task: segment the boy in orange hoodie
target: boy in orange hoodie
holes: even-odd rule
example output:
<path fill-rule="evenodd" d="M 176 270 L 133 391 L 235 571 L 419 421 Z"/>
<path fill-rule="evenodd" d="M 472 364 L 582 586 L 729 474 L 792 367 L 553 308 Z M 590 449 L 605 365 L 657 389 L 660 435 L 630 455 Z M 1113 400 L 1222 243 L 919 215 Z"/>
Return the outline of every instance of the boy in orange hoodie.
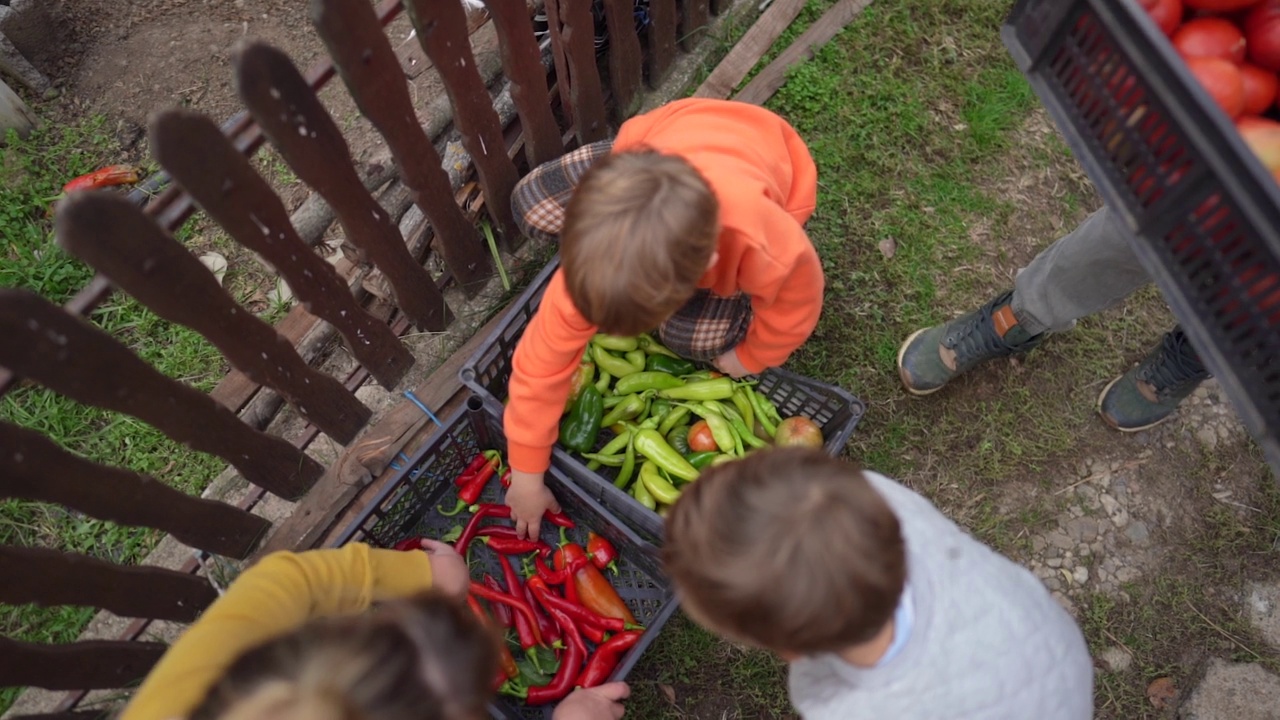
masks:
<path fill-rule="evenodd" d="M 662 342 L 684 357 L 708 362 L 737 378 L 779 365 L 812 334 L 822 307 L 824 279 L 819 259 L 802 226 L 816 208 L 816 167 L 801 137 L 780 117 L 758 106 L 720 100 L 685 99 L 624 122 L 615 140 L 592 144 L 536 169 L 517 186 L 512 203 L 523 230 L 533 238 L 560 239 L 562 266 L 551 279 L 537 311 L 515 350 L 504 421 L 513 479 L 506 499 L 520 534 L 536 538 L 543 512 L 559 506 L 543 482 L 573 374 L 593 334 L 633 335 L 656 329 Z"/>

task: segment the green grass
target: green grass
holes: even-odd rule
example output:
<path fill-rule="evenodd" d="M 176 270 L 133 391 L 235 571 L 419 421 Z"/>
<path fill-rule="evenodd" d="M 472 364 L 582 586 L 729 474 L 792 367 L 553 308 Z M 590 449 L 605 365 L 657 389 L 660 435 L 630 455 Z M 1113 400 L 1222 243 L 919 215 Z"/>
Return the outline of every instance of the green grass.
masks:
<path fill-rule="evenodd" d="M 0 237 L 5 238 L 0 260 L 0 286 L 29 289 L 62 304 L 90 279 L 93 271 L 54 245 L 48 207 L 67 179 L 117 161 L 115 145 L 100 116 L 71 125 L 48 124 L 24 141 L 11 137 L 7 146 L 0 149 Z M 24 385 L 0 398 L 0 420 L 40 431 L 70 451 L 101 463 L 127 467 L 153 476 L 181 490 L 198 494 L 225 465 L 218 459 L 190 451 L 168 440 L 158 431 L 130 417 L 86 407 L 34 385 Z M 0 544 L 57 548 L 128 564 L 143 558 L 159 537 L 154 531 L 95 520 L 58 506 L 10 499 L 0 501 Z M 207 391 L 225 374 L 226 365 L 214 348 L 196 334 L 162 320 L 125 296 L 115 295 L 93 314 L 91 319 L 161 372 Z M 31 641 L 70 642 L 96 611 L 77 607 L 44 608 L 0 605 L 0 634 Z M 18 691 L 0 690 L 0 713 L 7 707 Z"/>

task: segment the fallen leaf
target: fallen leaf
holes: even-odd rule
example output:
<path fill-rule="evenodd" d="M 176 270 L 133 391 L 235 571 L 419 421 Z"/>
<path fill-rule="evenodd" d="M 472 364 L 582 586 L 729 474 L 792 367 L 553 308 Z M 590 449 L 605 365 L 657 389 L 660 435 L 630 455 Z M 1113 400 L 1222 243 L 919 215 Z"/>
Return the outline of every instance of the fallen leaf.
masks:
<path fill-rule="evenodd" d="M 291 302 L 293 298 L 293 293 L 291 289 L 283 278 L 277 278 L 276 287 L 268 293 L 268 300 L 274 304 L 279 305 Z"/>
<path fill-rule="evenodd" d="M 885 259 L 892 259 L 896 253 L 896 243 L 895 239 L 891 237 L 887 237 L 878 243 L 878 247 Z"/>
<path fill-rule="evenodd" d="M 1146 691 L 1147 696 L 1153 706 L 1158 710 L 1167 708 L 1177 699 L 1179 692 L 1172 678 L 1162 677 L 1151 682 Z"/>
<path fill-rule="evenodd" d="M 676 695 L 673 686 L 666 684 L 659 684 L 658 687 L 662 693 L 670 703 L 674 705 L 676 702 Z"/>

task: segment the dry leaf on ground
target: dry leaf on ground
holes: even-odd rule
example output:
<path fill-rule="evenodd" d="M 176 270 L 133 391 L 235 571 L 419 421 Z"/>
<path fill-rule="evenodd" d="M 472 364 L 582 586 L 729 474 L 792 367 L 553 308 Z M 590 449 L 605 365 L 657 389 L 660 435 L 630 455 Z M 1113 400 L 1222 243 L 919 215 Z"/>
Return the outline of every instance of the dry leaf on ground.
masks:
<path fill-rule="evenodd" d="M 1162 677 L 1151 682 L 1148 686 L 1146 693 L 1148 698 L 1154 707 L 1158 710 L 1171 706 L 1178 696 L 1179 692 L 1172 678 Z"/>

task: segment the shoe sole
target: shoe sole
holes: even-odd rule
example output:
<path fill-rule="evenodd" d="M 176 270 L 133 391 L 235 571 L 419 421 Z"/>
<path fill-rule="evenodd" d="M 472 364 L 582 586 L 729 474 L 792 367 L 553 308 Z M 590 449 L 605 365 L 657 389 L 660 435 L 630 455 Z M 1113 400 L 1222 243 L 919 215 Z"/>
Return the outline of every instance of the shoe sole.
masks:
<path fill-rule="evenodd" d="M 945 385 L 930 389 L 924 390 L 919 390 L 911 386 L 904 375 L 902 362 L 905 352 L 912 341 L 931 328 L 923 328 L 916 331 L 905 340 L 898 351 L 896 361 L 899 377 L 905 389 L 911 394 L 918 397 L 926 396 L 934 393 L 942 389 Z"/>
<path fill-rule="evenodd" d="M 1155 427 L 1172 419 L 1176 413 L 1171 413 L 1167 416 L 1153 423 L 1138 427 L 1127 428 L 1118 426 L 1113 419 L 1102 410 L 1102 404 L 1105 397 L 1115 384 L 1125 377 L 1122 375 L 1115 378 L 1106 385 L 1097 398 L 1096 405 L 1097 410 L 1106 425 L 1120 432 L 1127 433 L 1135 433 Z"/>

